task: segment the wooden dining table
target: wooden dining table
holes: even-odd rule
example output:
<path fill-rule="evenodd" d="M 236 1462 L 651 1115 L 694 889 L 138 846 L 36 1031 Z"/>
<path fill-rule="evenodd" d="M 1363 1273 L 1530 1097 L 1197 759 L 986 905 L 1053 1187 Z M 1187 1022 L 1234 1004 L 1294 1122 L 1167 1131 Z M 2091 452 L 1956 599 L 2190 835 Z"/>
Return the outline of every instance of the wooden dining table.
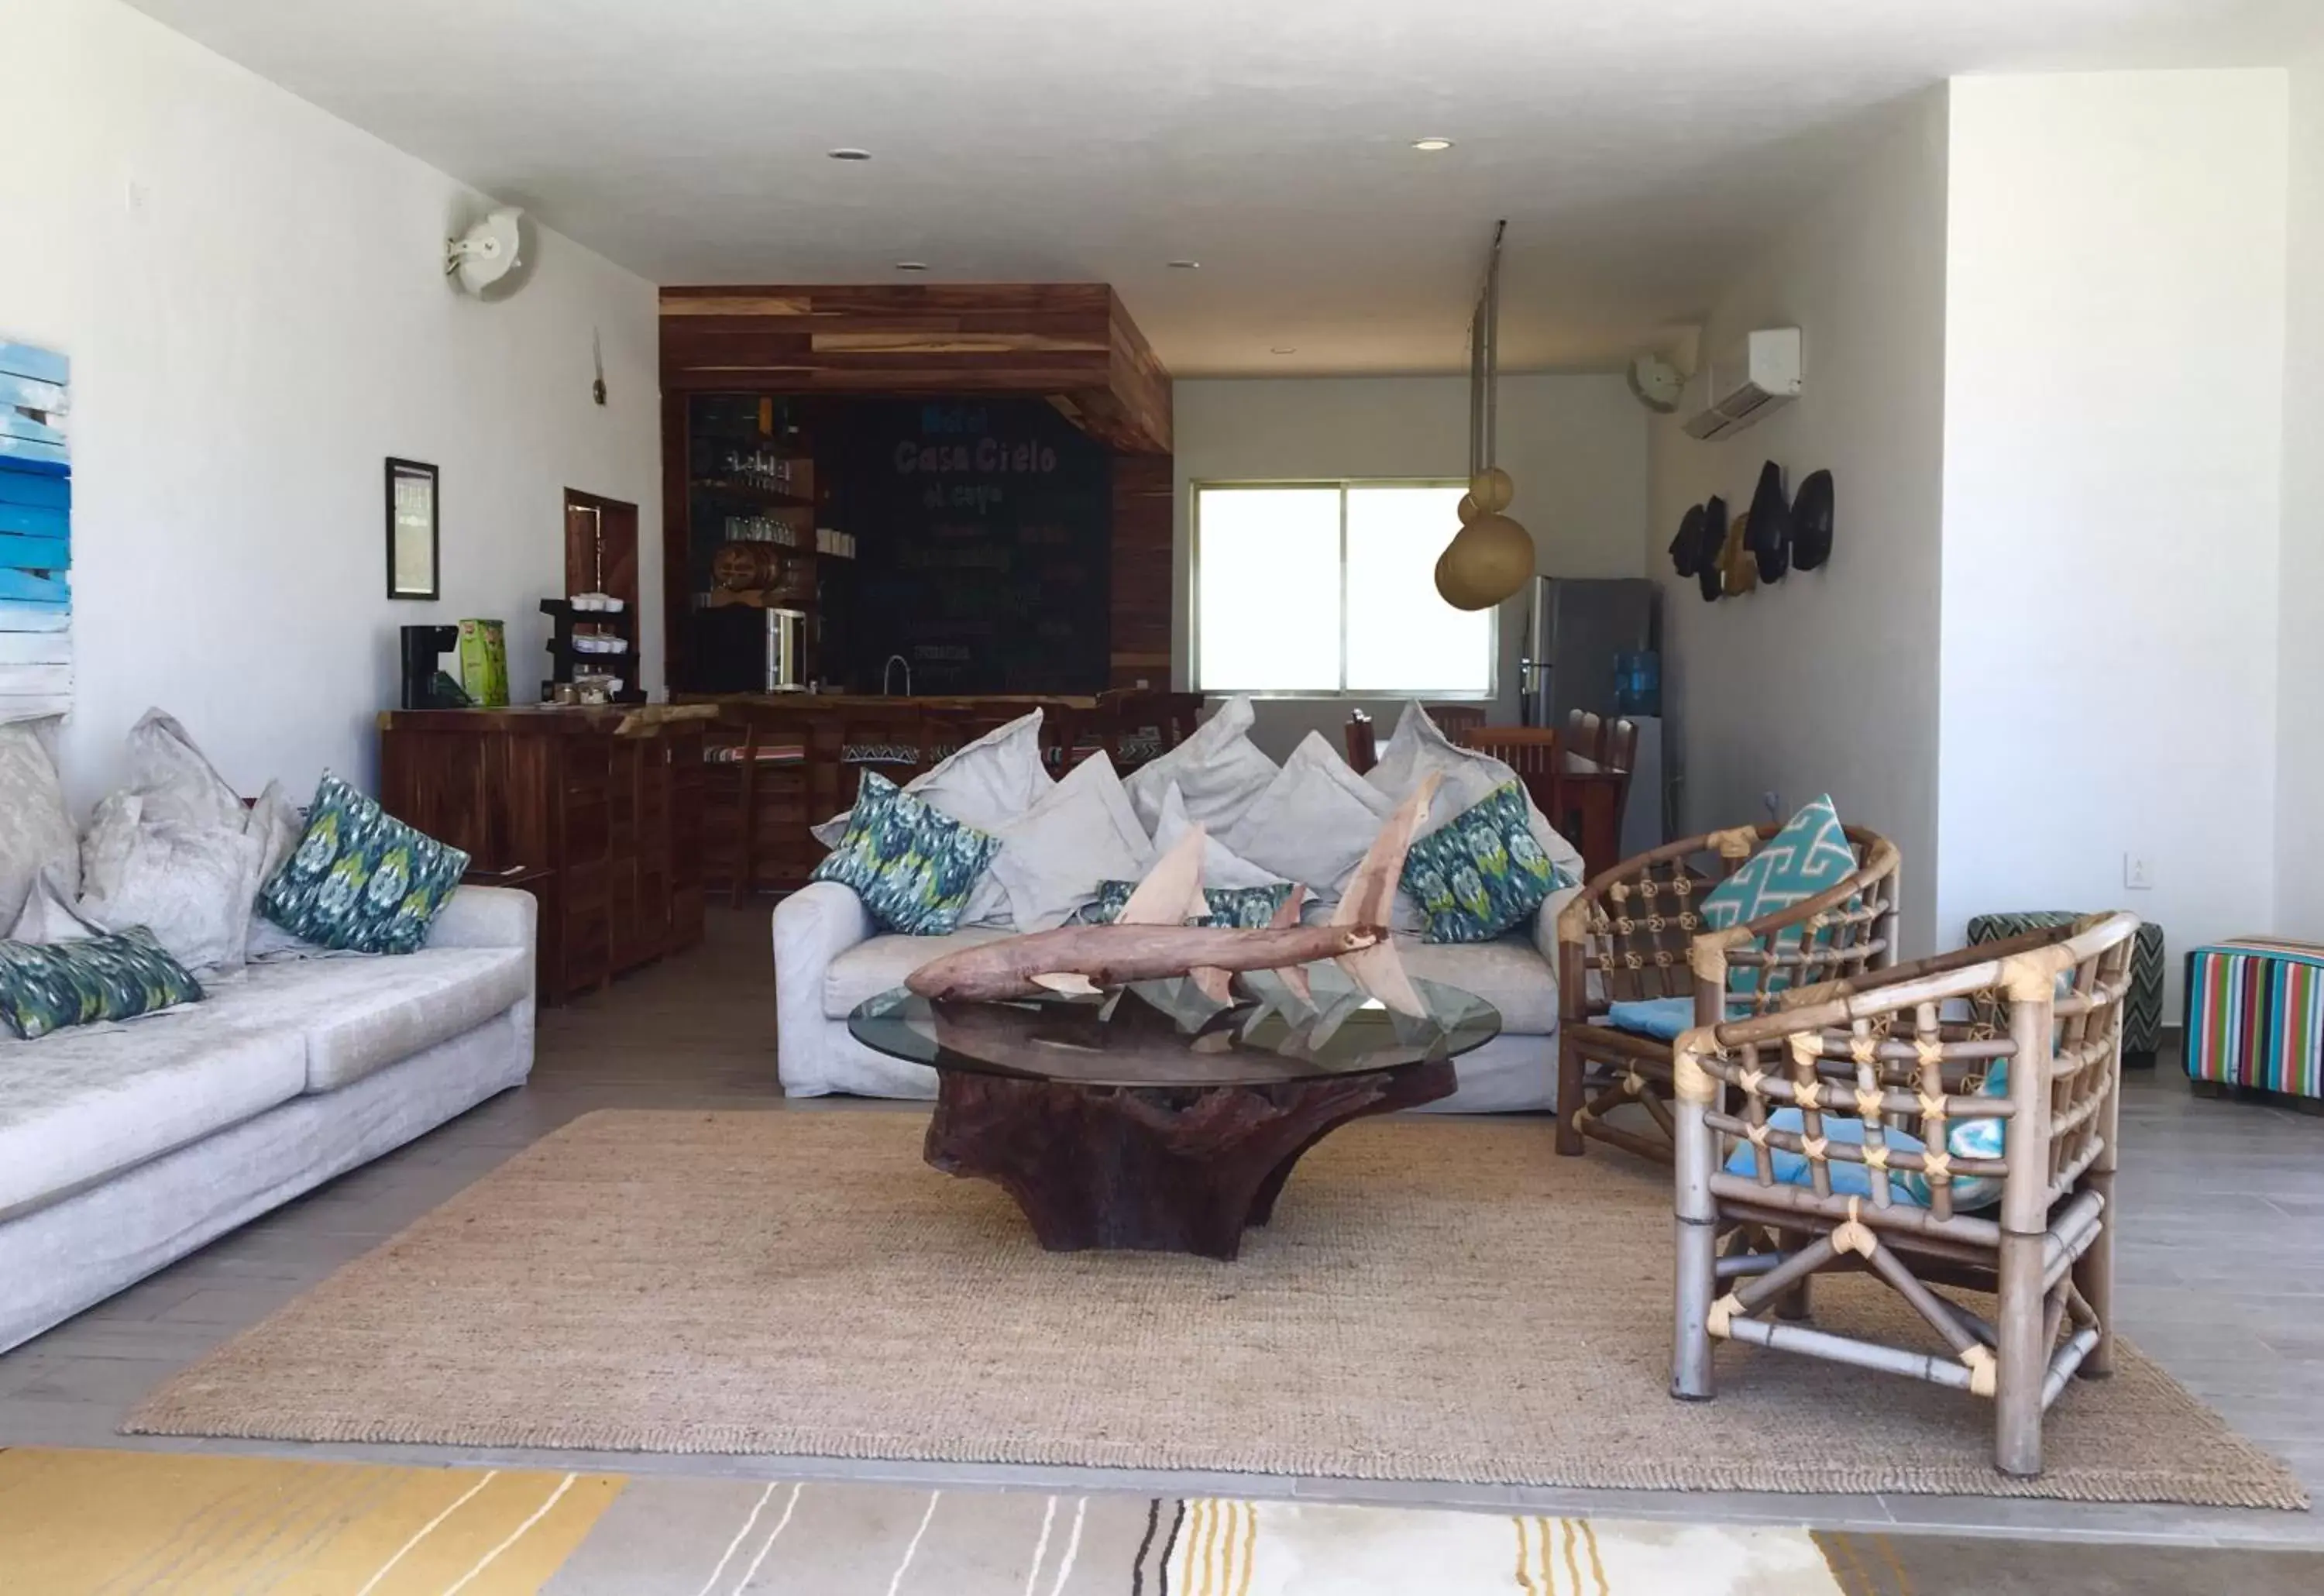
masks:
<path fill-rule="evenodd" d="M 1553 825 L 1578 848 L 1584 861 L 1585 879 L 1593 878 L 1621 861 L 1622 809 L 1629 780 L 1627 773 L 1607 770 L 1579 756 L 1569 756 L 1556 783 L 1557 799 L 1564 813 L 1550 816 Z"/>

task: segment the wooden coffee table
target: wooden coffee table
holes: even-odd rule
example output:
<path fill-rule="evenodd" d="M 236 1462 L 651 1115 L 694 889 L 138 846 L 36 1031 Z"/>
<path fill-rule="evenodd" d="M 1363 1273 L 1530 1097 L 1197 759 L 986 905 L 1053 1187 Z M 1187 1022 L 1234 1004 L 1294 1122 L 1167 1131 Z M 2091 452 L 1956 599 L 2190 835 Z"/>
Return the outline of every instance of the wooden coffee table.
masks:
<path fill-rule="evenodd" d="M 1296 1160 L 1333 1130 L 1352 1120 L 1443 1099 L 1456 1088 L 1453 1058 L 1499 1034 L 1499 1012 L 1481 1000 L 1439 983 L 1419 981 L 1426 1018 L 1399 1017 L 1375 1004 L 1342 1003 L 1336 1024 L 1323 1028 L 1246 1006 L 1222 1013 L 1192 1034 L 1131 992 L 1111 1001 L 1059 998 L 1002 1003 L 932 1003 L 899 987 L 864 1001 L 849 1017 L 851 1034 L 875 1050 L 936 1068 L 939 1093 L 924 1148 L 929 1164 L 950 1174 L 993 1180 L 1013 1195 L 1047 1250 L 1106 1248 L 1185 1251 L 1227 1260 L 1236 1257 L 1245 1227 L 1266 1222 Z"/>

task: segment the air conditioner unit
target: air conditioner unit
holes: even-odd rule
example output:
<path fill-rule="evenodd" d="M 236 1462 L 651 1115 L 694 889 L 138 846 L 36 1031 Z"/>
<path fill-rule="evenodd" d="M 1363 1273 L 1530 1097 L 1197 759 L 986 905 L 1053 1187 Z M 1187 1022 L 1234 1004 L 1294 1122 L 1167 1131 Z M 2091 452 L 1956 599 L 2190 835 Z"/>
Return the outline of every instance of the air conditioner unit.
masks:
<path fill-rule="evenodd" d="M 1691 384 L 1684 408 L 1683 429 L 1692 438 L 1707 440 L 1721 438 L 1744 429 L 1799 395 L 1802 386 L 1802 334 L 1797 327 L 1754 331 L 1706 364 Z"/>

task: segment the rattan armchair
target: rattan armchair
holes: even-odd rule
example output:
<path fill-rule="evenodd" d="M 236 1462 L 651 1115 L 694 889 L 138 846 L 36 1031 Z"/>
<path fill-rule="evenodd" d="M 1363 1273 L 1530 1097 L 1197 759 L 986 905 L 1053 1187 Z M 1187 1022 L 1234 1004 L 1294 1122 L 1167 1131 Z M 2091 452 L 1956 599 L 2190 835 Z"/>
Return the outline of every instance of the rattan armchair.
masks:
<path fill-rule="evenodd" d="M 1786 990 L 1893 964 L 1899 854 L 1894 845 L 1877 833 L 1848 826 L 1858 868 L 1840 884 L 1793 908 L 1724 930 L 1708 930 L 1699 915 L 1701 899 L 1782 828 L 1773 824 L 1737 827 L 1674 842 L 1622 862 L 1589 881 L 1558 917 L 1560 1021 L 1557 1149 L 1576 1156 L 1591 1138 L 1665 1163 L 1672 1159 L 1674 1043 L 1614 1028 L 1606 1019 L 1613 1001 L 1692 996 L 1697 1025 L 1729 1019 L 1738 1008 L 1763 1012 Z M 1609 1123 L 1608 1115 L 1633 1103 L 1643 1112 L 1628 1125 Z"/>
<path fill-rule="evenodd" d="M 2042 1416 L 2071 1376 L 2110 1372 L 2113 1204 L 2122 1016 L 2139 920 L 2121 912 L 1786 994 L 1776 1011 L 1686 1032 L 1677 1047 L 1675 1192 L 1677 1276 L 1673 1395 L 1686 1400 L 1713 1397 L 1712 1342 L 1729 1339 L 1922 1379 L 1995 1400 L 1997 1467 L 2016 1477 L 2040 1472 Z M 1951 1355 L 1889 1346 L 1805 1325 L 1812 1278 L 1838 1268 L 1869 1271 L 1905 1299 Z M 1947 1129 L 1967 1120 L 2000 1121 L 1997 1156 L 1966 1157 Z M 1942 1284 L 1995 1295 L 1992 1322 L 1934 1288 Z M 1998 1206 L 1978 1212 L 1965 1195 L 1967 1182 L 1998 1183 Z M 1777 1155 L 1799 1158 L 1806 1185 L 1776 1179 Z M 1975 1090 L 2006 1064 L 2006 1096 Z M 1748 1149 L 1748 1173 L 1729 1173 L 1729 1149 Z M 1867 1194 L 1840 1195 L 1836 1173 Z"/>

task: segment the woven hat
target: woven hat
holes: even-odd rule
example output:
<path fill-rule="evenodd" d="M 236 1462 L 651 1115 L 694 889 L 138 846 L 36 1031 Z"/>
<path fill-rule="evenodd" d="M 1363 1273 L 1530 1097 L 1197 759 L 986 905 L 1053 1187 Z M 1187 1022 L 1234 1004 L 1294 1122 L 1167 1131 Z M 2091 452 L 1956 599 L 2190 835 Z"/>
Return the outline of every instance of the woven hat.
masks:
<path fill-rule="evenodd" d="M 1749 532 L 1747 545 L 1754 558 L 1758 580 L 1771 583 L 1782 579 L 1791 565 L 1794 530 L 1789 500 L 1784 490 L 1781 468 L 1772 460 L 1764 463 L 1748 515 Z"/>
<path fill-rule="evenodd" d="M 1793 536 L 1792 560 L 1802 570 L 1812 570 L 1821 567 L 1831 556 L 1834 529 L 1834 480 L 1831 470 L 1817 470 L 1802 482 L 1792 508 Z"/>
<path fill-rule="evenodd" d="M 1723 593 L 1729 596 L 1739 596 L 1752 592 L 1758 585 L 1757 567 L 1748 545 L 1751 515 L 1747 512 L 1734 517 L 1729 525 L 1716 565 Z"/>
<path fill-rule="evenodd" d="M 1720 558 L 1724 547 L 1728 530 L 1728 511 L 1723 498 L 1714 495 L 1704 503 L 1698 560 L 1695 572 L 1701 595 L 1706 601 L 1713 601 L 1720 596 L 1722 586 L 1720 569 Z"/>

